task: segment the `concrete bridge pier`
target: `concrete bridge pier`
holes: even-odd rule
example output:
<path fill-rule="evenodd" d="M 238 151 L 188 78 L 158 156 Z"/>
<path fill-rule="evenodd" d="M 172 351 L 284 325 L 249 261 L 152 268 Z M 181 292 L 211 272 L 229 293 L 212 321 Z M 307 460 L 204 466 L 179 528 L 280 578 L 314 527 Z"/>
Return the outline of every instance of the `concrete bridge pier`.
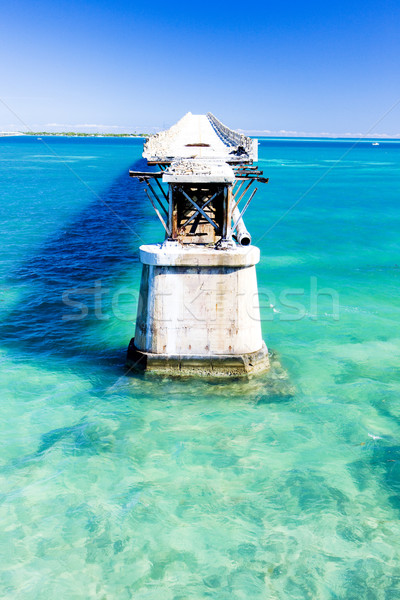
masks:
<path fill-rule="evenodd" d="M 173 373 L 215 375 L 237 375 L 264 370 L 268 367 L 268 351 L 262 339 L 255 265 L 259 262 L 259 249 L 238 247 L 229 251 L 205 248 L 182 248 L 168 241 L 163 244 L 140 247 L 140 256 L 143 268 L 135 336 L 130 345 L 128 353 L 129 364 L 144 369 Z"/>
<path fill-rule="evenodd" d="M 174 374 L 222 375 L 239 375 L 266 370 L 269 366 L 268 351 L 262 339 L 255 264 L 260 261 L 259 249 L 251 245 L 251 237 L 244 224 L 243 216 L 257 189 L 251 189 L 255 183 L 267 181 L 254 163 L 257 151 L 256 142 L 225 127 L 212 115 L 193 115 L 189 113 L 169 130 L 153 136 L 146 142 L 143 155 L 150 165 L 158 166 L 159 171 L 129 172 L 132 176 L 147 184 L 146 193 L 165 231 L 163 243 L 140 246 L 140 259 L 143 266 L 135 334 L 129 346 L 127 362 L 132 368 Z"/>

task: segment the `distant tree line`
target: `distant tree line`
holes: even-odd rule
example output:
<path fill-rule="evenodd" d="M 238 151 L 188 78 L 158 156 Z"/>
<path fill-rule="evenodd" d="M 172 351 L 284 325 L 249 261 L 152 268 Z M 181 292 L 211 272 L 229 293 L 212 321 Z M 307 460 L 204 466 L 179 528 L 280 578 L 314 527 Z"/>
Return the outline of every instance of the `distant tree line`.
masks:
<path fill-rule="evenodd" d="M 148 134 L 140 133 L 94 133 L 72 132 L 48 132 L 44 131 L 40 132 L 34 132 L 30 131 L 28 132 L 23 132 L 27 135 L 40 136 L 57 136 L 80 137 L 148 137 Z"/>

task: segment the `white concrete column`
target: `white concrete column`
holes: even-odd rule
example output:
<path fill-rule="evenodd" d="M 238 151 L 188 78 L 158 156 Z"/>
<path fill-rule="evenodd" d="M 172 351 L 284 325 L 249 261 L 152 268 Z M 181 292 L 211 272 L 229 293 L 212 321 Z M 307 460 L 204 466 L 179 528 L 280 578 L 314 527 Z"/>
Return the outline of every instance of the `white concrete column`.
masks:
<path fill-rule="evenodd" d="M 241 355 L 256 352 L 263 348 L 255 265 L 259 262 L 259 251 L 257 247 L 236 248 L 223 251 L 212 248 L 190 247 L 184 248 L 179 244 L 165 243 L 161 245 L 149 245 L 140 247 L 140 256 L 143 268 L 135 336 L 135 347 L 142 352 L 157 354 L 212 357 L 222 355 Z"/>

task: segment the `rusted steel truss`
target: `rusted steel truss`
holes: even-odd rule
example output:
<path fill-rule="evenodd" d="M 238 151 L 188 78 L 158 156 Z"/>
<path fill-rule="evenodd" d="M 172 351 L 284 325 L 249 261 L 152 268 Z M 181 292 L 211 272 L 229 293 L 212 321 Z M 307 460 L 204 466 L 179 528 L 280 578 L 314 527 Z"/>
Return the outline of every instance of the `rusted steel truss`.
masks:
<path fill-rule="evenodd" d="M 243 224 L 242 218 L 259 188 L 254 187 L 255 182 L 268 183 L 268 178 L 263 177 L 263 172 L 255 165 L 242 165 L 234 169 L 235 179 L 233 185 L 215 188 L 209 187 L 198 188 L 186 185 L 170 185 L 168 190 L 162 185 L 163 167 L 158 165 L 161 170 L 156 172 L 130 171 L 129 175 L 146 184 L 145 192 L 149 199 L 169 239 L 187 238 L 188 236 L 205 235 L 203 226 L 211 226 L 214 231 L 214 239 L 217 234 L 222 239 L 236 238 Z M 196 233 L 199 227 L 199 231 L 203 233 Z M 239 203 L 243 208 L 239 209 Z"/>
<path fill-rule="evenodd" d="M 236 179 L 255 179 L 261 183 L 268 183 L 269 178 L 263 177 L 263 171 L 259 170 L 257 166 L 249 165 L 242 165 L 234 169 Z"/>

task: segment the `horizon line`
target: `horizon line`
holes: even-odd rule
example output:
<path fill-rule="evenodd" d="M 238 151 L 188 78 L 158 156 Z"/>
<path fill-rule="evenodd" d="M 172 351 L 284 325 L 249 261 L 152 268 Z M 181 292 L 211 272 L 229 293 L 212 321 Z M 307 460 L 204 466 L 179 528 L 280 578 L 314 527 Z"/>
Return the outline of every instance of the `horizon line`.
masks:
<path fill-rule="evenodd" d="M 343 133 L 319 132 L 310 132 L 287 130 L 282 130 L 276 131 L 264 129 L 246 129 L 238 128 L 236 131 L 245 135 L 253 137 L 292 138 L 310 138 L 333 139 L 400 139 L 400 133 L 395 134 L 381 133 L 370 133 L 366 134 L 361 132 L 353 133 L 349 132 Z M 120 130 L 117 135 L 130 135 L 134 134 L 139 135 L 139 131 L 149 136 L 164 130 L 156 127 L 147 128 L 127 127 L 112 125 L 81 125 L 75 129 L 70 125 L 64 125 L 65 129 L 56 131 L 48 131 L 49 134 L 63 133 L 98 134 L 116 134 L 116 129 Z M 0 130 L 0 134 L 32 135 L 32 130 L 24 131 L 13 128 L 11 130 L 12 125 L 8 125 L 7 128 Z M 46 124 L 50 129 L 56 128 L 56 124 Z M 39 132 L 43 133 L 44 129 L 38 130 L 33 133 Z M 81 128 L 87 130 L 82 132 Z"/>

